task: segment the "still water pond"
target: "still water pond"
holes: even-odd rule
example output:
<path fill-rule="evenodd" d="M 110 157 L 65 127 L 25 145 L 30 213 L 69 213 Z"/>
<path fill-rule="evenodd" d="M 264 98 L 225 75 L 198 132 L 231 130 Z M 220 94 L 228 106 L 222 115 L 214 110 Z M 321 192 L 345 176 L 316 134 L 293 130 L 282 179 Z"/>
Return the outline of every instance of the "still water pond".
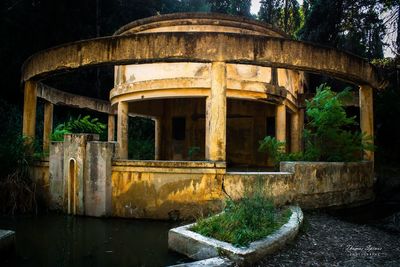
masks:
<path fill-rule="evenodd" d="M 0 266 L 72 266 L 76 267 L 83 266 L 87 267 L 94 266 L 164 266 L 188 261 L 188 259 L 176 253 L 169 251 L 167 247 L 167 238 L 168 230 L 178 225 L 178 223 L 152 221 L 117 219 L 104 219 L 80 217 L 75 217 L 53 214 L 34 217 L 14 218 L 0 218 L 0 229 L 10 229 L 16 231 L 17 247 L 17 256 L 12 260 L 6 260 L 0 259 Z"/>

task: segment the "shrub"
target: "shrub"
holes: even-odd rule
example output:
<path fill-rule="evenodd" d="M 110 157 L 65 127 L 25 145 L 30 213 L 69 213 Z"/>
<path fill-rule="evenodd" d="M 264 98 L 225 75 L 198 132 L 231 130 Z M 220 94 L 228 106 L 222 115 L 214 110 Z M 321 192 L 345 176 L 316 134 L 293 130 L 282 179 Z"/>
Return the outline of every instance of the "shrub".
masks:
<path fill-rule="evenodd" d="M 260 141 L 259 151 L 268 152 L 274 162 L 278 163 L 281 161 L 295 160 L 318 161 L 346 161 L 357 161 L 362 159 L 363 150 L 374 150 L 371 137 L 357 131 L 351 131 L 351 128 L 358 125 L 354 117 L 348 117 L 343 106 L 343 101 L 351 96 L 349 88 L 339 93 L 334 93 L 328 85 L 322 84 L 317 89 L 315 97 L 311 100 L 306 102 L 306 114 L 308 118 L 308 122 L 305 126 L 304 135 L 305 148 L 303 153 L 285 153 L 282 149 L 286 143 L 277 141 L 276 138 L 268 136 Z"/>
<path fill-rule="evenodd" d="M 253 196 L 247 196 L 238 201 L 227 200 L 224 212 L 220 215 L 198 220 L 196 224 L 191 230 L 203 235 L 231 243 L 236 246 L 247 246 L 252 242 L 263 238 L 277 230 L 288 221 L 291 214 L 290 209 L 279 210 L 274 206 L 271 200 L 267 198 L 260 192 L 256 192 Z"/>
<path fill-rule="evenodd" d="M 0 213 L 5 214 L 25 213 L 29 212 L 36 211 L 37 207 L 36 198 L 36 184 L 31 180 L 29 168 L 33 161 L 33 146 L 32 142 L 27 142 L 26 138 L 22 137 L 21 132 L 22 118 L 21 111 L 14 106 L 2 101 L 0 103 L 0 121 L 2 128 L 0 135 L 0 187 Z"/>
<path fill-rule="evenodd" d="M 66 122 L 60 124 L 56 126 L 50 138 L 54 141 L 64 141 L 64 134 L 77 133 L 87 133 L 103 135 L 105 133 L 106 125 L 98 121 L 98 119 L 96 118 L 91 119 L 89 115 L 88 115 L 81 118 L 79 115 L 77 119 L 71 118 Z"/>

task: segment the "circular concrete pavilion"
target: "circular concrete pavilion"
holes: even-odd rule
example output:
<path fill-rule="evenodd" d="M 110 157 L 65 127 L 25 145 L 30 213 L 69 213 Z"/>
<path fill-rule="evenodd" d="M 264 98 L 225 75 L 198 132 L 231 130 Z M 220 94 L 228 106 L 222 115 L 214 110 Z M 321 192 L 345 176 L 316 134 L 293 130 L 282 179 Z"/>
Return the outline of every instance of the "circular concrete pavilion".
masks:
<path fill-rule="evenodd" d="M 267 162 L 265 156 L 257 152 L 258 141 L 268 134 L 275 134 L 278 139 L 287 143 L 287 149 L 295 152 L 301 150 L 301 134 L 304 117 L 301 102 L 305 80 L 304 71 L 331 76 L 360 86 L 361 130 L 373 136 L 372 88 L 379 88 L 382 84 L 373 66 L 362 59 L 347 53 L 330 48 L 292 40 L 279 30 L 256 21 L 219 14 L 182 13 L 151 17 L 136 21 L 121 28 L 113 36 L 76 42 L 63 45 L 35 54 L 24 63 L 22 78 L 25 83 L 25 100 L 23 134 L 33 138 L 35 129 L 36 97 L 42 97 L 50 104 L 59 102 L 60 95 L 81 106 L 110 114 L 109 127 L 109 141 L 114 139 L 114 113 L 118 118 L 117 129 L 118 157 L 124 159 L 128 157 L 128 115 L 137 115 L 156 119 L 156 160 L 189 160 L 189 148 L 199 147 L 201 152 L 197 159 L 231 162 L 237 164 L 264 166 Z M 47 77 L 70 70 L 102 65 L 115 65 L 115 87 L 110 91 L 110 103 L 62 93 L 39 83 Z M 52 107 L 46 104 L 45 115 L 44 148 L 48 148 L 51 127 Z M 367 156 L 372 160 L 372 153 Z"/>
<path fill-rule="evenodd" d="M 259 140 L 270 134 L 287 144 L 286 149 L 295 152 L 302 150 L 302 132 L 304 121 L 304 90 L 307 79 L 306 73 L 315 73 L 346 81 L 359 87 L 360 126 L 363 133 L 373 136 L 373 90 L 385 86 L 375 68 L 363 59 L 348 53 L 331 48 L 293 40 L 279 30 L 257 21 L 220 14 L 180 13 L 152 17 L 136 21 L 123 27 L 112 36 L 64 44 L 38 53 L 30 57 L 23 66 L 24 100 L 23 135 L 35 138 L 37 97 L 45 100 L 43 149 L 50 152 L 50 160 L 37 167 L 34 173 L 47 189 L 51 203 L 70 213 L 97 216 L 112 216 L 146 218 L 186 218 L 192 216 L 201 207 L 209 208 L 210 203 L 220 202 L 226 194 L 236 198 L 250 188 L 257 188 L 261 180 L 278 203 L 297 202 L 309 207 L 321 207 L 365 201 L 373 198 L 373 166 L 367 162 L 350 164 L 337 162 L 335 169 L 322 163 L 307 165 L 295 163 L 281 165 L 281 173 L 253 172 L 228 172 L 225 166 L 248 166 L 267 167 L 269 163 L 267 156 L 257 151 Z M 50 142 L 53 120 L 53 106 L 58 104 L 89 109 L 108 114 L 108 142 L 96 142 L 96 137 L 84 135 L 67 135 L 63 143 Z M 51 87 L 45 84 L 47 78 L 74 70 L 106 65 L 115 67 L 114 88 L 110 88 L 110 100 L 106 101 L 72 94 Z M 128 116 L 142 116 L 155 120 L 155 161 L 128 161 Z M 365 152 L 364 158 L 373 162 L 373 152 Z M 200 152 L 195 155 L 189 153 L 194 147 Z"/>

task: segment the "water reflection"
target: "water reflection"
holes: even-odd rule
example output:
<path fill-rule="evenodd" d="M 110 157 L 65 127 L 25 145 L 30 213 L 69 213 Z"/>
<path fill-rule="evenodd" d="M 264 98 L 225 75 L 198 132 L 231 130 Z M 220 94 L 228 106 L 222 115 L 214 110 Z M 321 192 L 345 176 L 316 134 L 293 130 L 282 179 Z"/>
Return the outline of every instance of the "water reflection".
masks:
<path fill-rule="evenodd" d="M 167 233 L 170 228 L 177 226 L 177 223 L 153 221 L 141 221 L 118 219 L 104 219 L 66 216 L 62 215 L 46 215 L 37 217 L 9 219 L 0 218 L 0 229 L 11 229 L 17 231 L 17 257 L 13 260 L 0 262 L 0 266 L 106 266 L 163 266 L 188 261 L 183 256 L 169 251 L 167 247 Z"/>

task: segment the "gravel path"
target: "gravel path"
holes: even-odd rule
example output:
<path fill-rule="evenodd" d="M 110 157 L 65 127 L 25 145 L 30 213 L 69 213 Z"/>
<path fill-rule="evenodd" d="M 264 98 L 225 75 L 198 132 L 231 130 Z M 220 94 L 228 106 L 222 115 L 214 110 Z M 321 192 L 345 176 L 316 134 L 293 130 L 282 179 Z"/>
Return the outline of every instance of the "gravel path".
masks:
<path fill-rule="evenodd" d="M 306 213 L 304 226 L 298 237 L 292 244 L 288 244 L 282 251 L 261 261 L 257 266 L 355 266 L 360 267 L 379 266 L 400 266 L 400 234 L 385 231 L 372 226 L 355 224 L 343 221 L 331 216 L 323 214 L 315 214 Z"/>

